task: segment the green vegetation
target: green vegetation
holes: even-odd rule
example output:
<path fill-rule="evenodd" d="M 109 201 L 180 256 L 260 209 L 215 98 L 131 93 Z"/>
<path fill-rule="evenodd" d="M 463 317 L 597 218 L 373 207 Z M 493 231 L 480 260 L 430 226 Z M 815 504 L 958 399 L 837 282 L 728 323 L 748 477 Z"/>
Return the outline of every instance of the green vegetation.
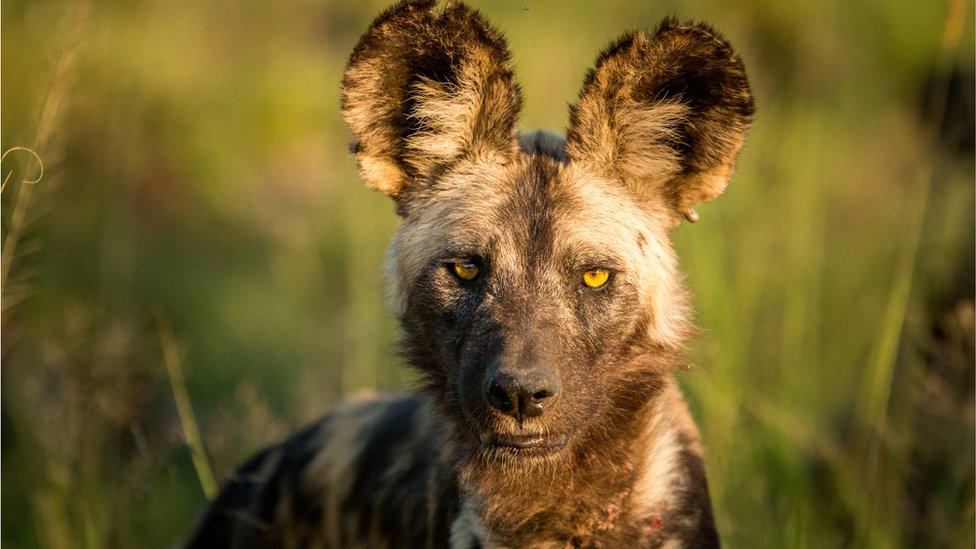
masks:
<path fill-rule="evenodd" d="M 2 5 L 2 148 L 33 147 L 47 170 L 37 185 L 19 183 L 37 172 L 29 154 L 13 152 L 3 161 L 3 173 L 14 172 L 3 192 L 2 541 L 13 546 L 163 546 L 181 539 L 205 503 L 207 459 L 218 479 L 253 451 L 320 415 L 345 394 L 408 387 L 414 378 L 396 359 L 397 325 L 384 304 L 383 255 L 397 221 L 390 202 L 361 185 L 345 149 L 348 135 L 337 110 L 342 68 L 356 38 L 385 2 L 120 0 L 85 2 L 10 0 Z M 973 78 L 973 11 L 969 2 L 710 0 L 679 1 L 476 1 L 509 38 L 527 101 L 522 128 L 563 128 L 584 74 L 603 45 L 627 28 L 653 25 L 666 14 L 706 20 L 724 31 L 746 61 L 757 97 L 758 115 L 728 193 L 700 210 L 702 222 L 680 228 L 675 238 L 704 332 L 689 351 L 698 366 L 679 375 L 703 431 L 713 496 L 724 541 L 732 547 L 974 546 L 973 266 L 973 150 L 940 144 L 925 117 L 927 85 L 958 69 Z M 951 111 L 955 121 L 971 131 L 972 113 Z M 971 81 L 962 80 L 962 96 L 974 93 Z M 197 426 L 206 454 L 192 436 Z"/>

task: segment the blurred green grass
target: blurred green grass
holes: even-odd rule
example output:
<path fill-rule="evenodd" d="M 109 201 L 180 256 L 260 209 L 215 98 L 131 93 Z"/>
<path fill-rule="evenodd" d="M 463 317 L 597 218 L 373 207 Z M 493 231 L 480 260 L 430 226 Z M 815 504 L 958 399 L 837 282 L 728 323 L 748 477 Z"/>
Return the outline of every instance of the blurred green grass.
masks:
<path fill-rule="evenodd" d="M 358 182 L 337 107 L 342 66 L 357 37 L 385 2 L 273 2 L 103 1 L 79 11 L 80 2 L 9 1 L 2 4 L 2 147 L 35 146 L 45 161 L 46 177 L 19 203 L 25 158 L 13 155 L 3 165 L 16 174 L 2 196 L 5 247 L 19 207 L 27 215 L 3 290 L 2 449 L 2 541 L 17 546 L 161 546 L 181 539 L 205 502 L 171 395 L 154 309 L 170 319 L 203 439 L 218 477 L 254 450 L 323 413 L 345 394 L 410 386 L 414 378 L 395 357 L 398 328 L 384 304 L 383 255 L 397 221 L 390 203 Z M 924 128 L 924 93 L 935 72 L 950 2 L 713 0 L 475 2 L 508 37 L 527 102 L 521 128 L 565 128 L 567 110 L 599 48 L 628 28 L 653 25 L 667 14 L 708 21 L 725 32 L 747 63 L 759 111 L 727 195 L 702 209 L 702 221 L 674 233 L 704 333 L 690 351 L 698 367 L 680 376 L 703 433 L 713 497 L 724 542 L 743 547 L 911 546 L 970 547 L 974 546 L 974 432 L 972 334 L 974 200 L 972 151 L 935 145 Z M 972 78 L 973 7 L 964 2 L 962 36 L 948 64 Z M 51 130 L 37 147 L 41 113 L 48 111 Z M 52 65 L 66 69 L 51 83 Z"/>

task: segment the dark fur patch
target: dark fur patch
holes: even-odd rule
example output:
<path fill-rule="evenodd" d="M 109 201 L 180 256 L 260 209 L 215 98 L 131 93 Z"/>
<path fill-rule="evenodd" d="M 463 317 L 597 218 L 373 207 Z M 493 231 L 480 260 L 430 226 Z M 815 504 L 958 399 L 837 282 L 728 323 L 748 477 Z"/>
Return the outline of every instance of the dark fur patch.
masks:
<path fill-rule="evenodd" d="M 369 430 L 361 433 L 364 448 L 357 459 L 358 469 L 351 472 L 355 479 L 343 502 L 342 510 L 358 517 L 358 538 L 369 539 L 370 531 L 374 528 L 394 546 L 418 546 L 424 544 L 426 531 L 423 526 L 427 519 L 426 498 L 427 478 L 436 455 L 435 448 L 418 447 L 417 441 L 427 433 L 418 433 L 417 416 L 422 401 L 416 399 L 401 399 L 390 404 Z"/>
<path fill-rule="evenodd" d="M 689 482 L 678 494 L 678 503 L 669 514 L 668 519 L 678 524 L 678 537 L 683 540 L 688 547 L 705 548 L 716 548 L 721 546 L 715 525 L 703 460 L 700 454 L 689 450 L 691 443 L 684 434 L 681 438 L 680 466 Z"/>
<path fill-rule="evenodd" d="M 526 154 L 533 155 L 540 155 L 558 162 L 564 165 L 568 160 L 565 149 L 566 142 L 564 137 L 550 131 L 542 130 L 538 130 L 533 132 L 524 132 L 519 134 L 519 143 L 521 151 Z"/>

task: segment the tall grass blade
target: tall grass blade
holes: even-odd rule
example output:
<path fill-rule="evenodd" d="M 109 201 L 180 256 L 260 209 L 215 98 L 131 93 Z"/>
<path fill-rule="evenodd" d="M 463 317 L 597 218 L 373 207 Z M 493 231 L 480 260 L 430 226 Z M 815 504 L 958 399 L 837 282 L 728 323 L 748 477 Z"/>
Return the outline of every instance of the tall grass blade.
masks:
<path fill-rule="evenodd" d="M 190 449 L 195 470 L 204 493 L 208 499 L 212 500 L 217 495 L 217 485 L 205 450 L 186 385 L 185 378 L 177 345 L 167 318 L 161 310 L 157 309 L 155 313 L 164 360 L 178 414 L 183 431 L 185 440 Z"/>

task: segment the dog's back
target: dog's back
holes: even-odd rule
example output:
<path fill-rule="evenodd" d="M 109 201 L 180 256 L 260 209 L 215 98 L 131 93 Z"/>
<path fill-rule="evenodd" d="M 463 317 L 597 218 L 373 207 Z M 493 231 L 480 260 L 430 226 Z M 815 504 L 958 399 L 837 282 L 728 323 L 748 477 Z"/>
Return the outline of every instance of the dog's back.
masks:
<path fill-rule="evenodd" d="M 240 467 L 226 482 L 217 499 L 211 504 L 188 546 L 193 547 L 351 547 L 362 546 L 419 547 L 428 545 L 428 538 L 445 539 L 456 509 L 457 496 L 451 484 L 432 478 L 449 434 L 435 419 L 426 397 L 416 394 L 382 396 L 348 403 L 282 443 L 266 448 Z M 444 494 L 429 493 L 435 487 Z"/>

